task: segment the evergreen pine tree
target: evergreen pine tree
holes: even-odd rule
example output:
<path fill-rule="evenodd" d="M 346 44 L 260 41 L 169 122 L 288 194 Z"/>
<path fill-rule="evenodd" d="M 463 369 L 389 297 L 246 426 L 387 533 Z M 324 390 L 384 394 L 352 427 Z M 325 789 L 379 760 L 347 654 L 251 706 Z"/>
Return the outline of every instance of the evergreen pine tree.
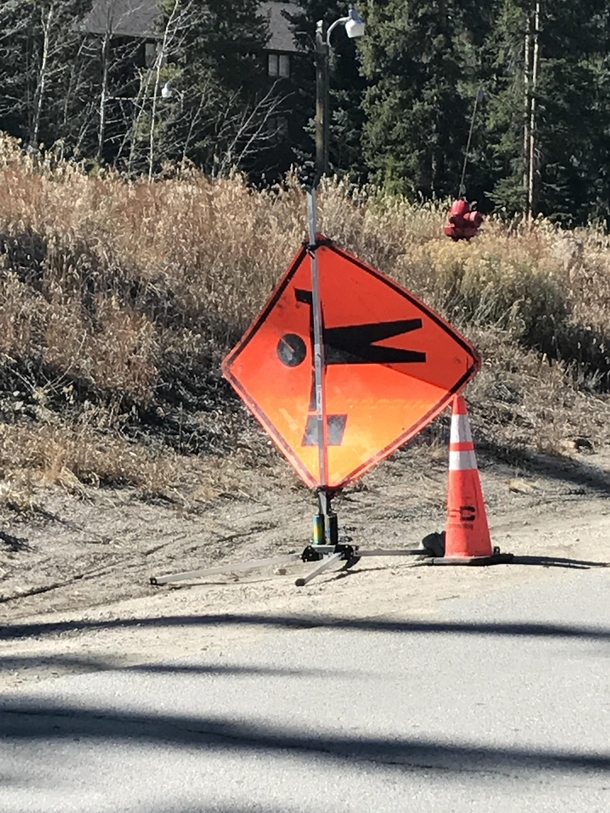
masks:
<path fill-rule="evenodd" d="M 470 116 L 478 82 L 475 46 L 484 22 L 478 9 L 454 0 L 392 0 L 383 4 L 370 0 L 363 9 L 370 27 L 362 44 L 364 73 L 370 84 L 365 94 L 364 105 L 366 116 L 364 135 L 366 162 L 375 180 L 388 190 L 406 194 L 411 197 L 440 198 L 457 193 Z"/>

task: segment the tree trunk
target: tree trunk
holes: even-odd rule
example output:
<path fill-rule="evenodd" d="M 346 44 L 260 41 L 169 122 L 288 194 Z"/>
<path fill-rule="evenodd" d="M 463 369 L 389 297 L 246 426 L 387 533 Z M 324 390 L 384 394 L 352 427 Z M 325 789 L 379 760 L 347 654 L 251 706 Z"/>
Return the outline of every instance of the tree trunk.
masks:
<path fill-rule="evenodd" d="M 40 124 L 46 88 L 47 74 L 50 45 L 50 28 L 55 6 L 51 5 L 46 16 L 42 15 L 42 24 L 43 38 L 42 51 L 34 100 L 34 117 L 31 125 L 29 143 L 36 148 L 38 147 Z"/>
<path fill-rule="evenodd" d="M 105 136 L 106 118 L 106 107 L 108 91 L 109 55 L 111 35 L 107 30 L 103 37 L 101 50 L 102 62 L 101 66 L 102 70 L 99 110 L 99 118 L 97 148 L 97 159 L 99 163 L 103 160 Z"/>

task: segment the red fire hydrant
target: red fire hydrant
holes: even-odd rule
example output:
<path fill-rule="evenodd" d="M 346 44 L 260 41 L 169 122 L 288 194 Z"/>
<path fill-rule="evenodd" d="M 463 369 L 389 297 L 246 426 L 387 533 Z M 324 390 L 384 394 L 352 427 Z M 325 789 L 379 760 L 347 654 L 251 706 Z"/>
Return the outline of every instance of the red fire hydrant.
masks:
<path fill-rule="evenodd" d="M 473 209 L 470 203 L 461 197 L 452 204 L 449 214 L 449 225 L 444 226 L 444 230 L 445 234 L 455 241 L 462 239 L 469 240 L 476 235 L 485 217 L 479 212 Z"/>

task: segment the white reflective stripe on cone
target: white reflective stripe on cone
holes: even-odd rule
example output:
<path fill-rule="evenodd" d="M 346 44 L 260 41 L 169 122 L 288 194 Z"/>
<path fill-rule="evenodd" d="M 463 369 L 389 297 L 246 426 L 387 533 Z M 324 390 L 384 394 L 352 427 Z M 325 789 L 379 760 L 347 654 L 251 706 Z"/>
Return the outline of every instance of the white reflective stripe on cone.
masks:
<path fill-rule="evenodd" d="M 467 451 L 449 451 L 449 470 L 468 470 L 477 469 L 476 459 L 474 450 Z"/>
<path fill-rule="evenodd" d="M 469 420 L 467 415 L 453 415 L 451 420 L 450 437 L 450 443 L 472 442 L 472 437 Z"/>

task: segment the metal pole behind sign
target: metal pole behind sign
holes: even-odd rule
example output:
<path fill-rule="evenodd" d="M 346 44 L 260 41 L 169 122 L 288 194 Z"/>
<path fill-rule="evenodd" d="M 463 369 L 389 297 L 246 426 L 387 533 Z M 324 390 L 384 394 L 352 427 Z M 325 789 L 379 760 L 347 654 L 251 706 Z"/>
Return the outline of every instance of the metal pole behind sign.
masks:
<path fill-rule="evenodd" d="M 311 186 L 306 189 L 307 193 L 309 236 L 309 251 L 311 266 L 313 333 L 314 380 L 318 453 L 319 461 L 318 515 L 314 519 L 314 544 L 324 544 L 328 541 L 336 542 L 336 523 L 331 520 L 330 500 L 332 495 L 328 492 L 328 429 L 326 405 L 323 318 L 317 250 L 317 208 L 316 189 L 321 179 L 328 171 L 329 111 L 329 47 L 325 36 L 324 23 L 321 19 L 316 25 L 315 52 L 316 74 L 316 151 L 315 174 Z"/>
<path fill-rule="evenodd" d="M 312 304 L 313 336 L 313 360 L 314 386 L 316 413 L 316 439 L 318 447 L 319 473 L 320 489 L 326 490 L 328 483 L 328 432 L 326 412 L 325 383 L 325 369 L 323 331 L 323 323 L 317 250 L 317 212 L 316 191 L 313 187 L 307 190 L 307 200 L 309 235 L 309 243 L 308 248 L 311 266 Z"/>

